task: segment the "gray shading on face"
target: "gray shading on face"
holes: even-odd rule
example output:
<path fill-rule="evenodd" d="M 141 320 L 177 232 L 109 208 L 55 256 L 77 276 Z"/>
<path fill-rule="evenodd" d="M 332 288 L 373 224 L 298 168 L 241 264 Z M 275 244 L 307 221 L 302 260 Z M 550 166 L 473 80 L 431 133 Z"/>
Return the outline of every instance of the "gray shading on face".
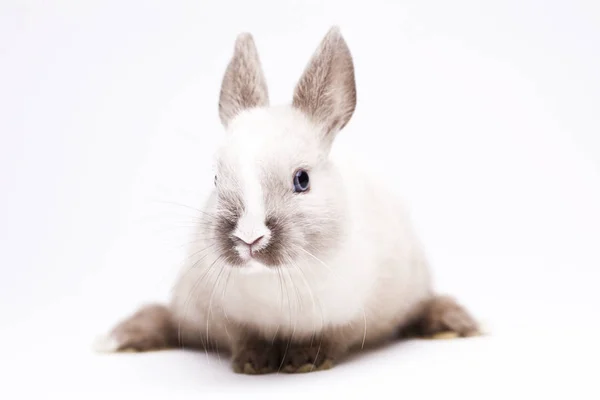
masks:
<path fill-rule="evenodd" d="M 316 261 L 335 248 L 342 230 L 341 210 L 335 204 L 337 197 L 333 194 L 337 187 L 318 187 L 328 182 L 327 164 L 312 168 L 305 166 L 283 168 L 270 165 L 265 165 L 259 169 L 257 183 L 260 187 L 263 214 L 258 222 L 268 233 L 268 238 L 259 249 L 252 253 L 252 259 L 268 267 L 274 267 L 284 265 L 293 265 L 302 260 Z M 243 196 L 239 178 L 230 170 L 224 172 L 217 178 L 217 205 L 214 225 L 215 237 L 219 252 L 229 265 L 242 266 L 248 261 L 241 257 L 238 250 L 240 244 L 235 235 L 240 219 L 249 210 Z M 298 168 L 306 169 L 311 180 L 311 189 L 304 192 L 294 192 L 294 174 Z"/>

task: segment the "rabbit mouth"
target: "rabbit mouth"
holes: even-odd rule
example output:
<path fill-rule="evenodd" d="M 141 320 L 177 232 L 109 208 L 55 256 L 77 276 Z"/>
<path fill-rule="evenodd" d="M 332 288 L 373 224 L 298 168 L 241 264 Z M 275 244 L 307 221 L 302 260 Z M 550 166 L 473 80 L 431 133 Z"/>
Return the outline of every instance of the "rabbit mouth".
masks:
<path fill-rule="evenodd" d="M 254 249 L 246 245 L 242 245 L 233 239 L 231 245 L 228 258 L 230 263 L 235 266 L 242 267 L 254 264 L 260 264 L 269 267 L 277 267 L 283 265 L 286 260 L 291 260 L 291 255 L 285 254 L 285 250 L 281 248 L 277 243 L 277 239 L 273 238 L 270 242 L 262 247 Z"/>

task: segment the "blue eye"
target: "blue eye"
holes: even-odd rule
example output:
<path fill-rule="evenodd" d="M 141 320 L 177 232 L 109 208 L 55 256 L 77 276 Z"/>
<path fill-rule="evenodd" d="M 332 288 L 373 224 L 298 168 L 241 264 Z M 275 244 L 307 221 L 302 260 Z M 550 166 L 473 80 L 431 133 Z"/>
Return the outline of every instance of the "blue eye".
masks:
<path fill-rule="evenodd" d="M 298 170 L 295 174 L 293 182 L 294 184 L 294 191 L 297 193 L 304 192 L 308 190 L 310 186 L 309 183 L 309 178 L 308 173 L 304 170 Z"/>

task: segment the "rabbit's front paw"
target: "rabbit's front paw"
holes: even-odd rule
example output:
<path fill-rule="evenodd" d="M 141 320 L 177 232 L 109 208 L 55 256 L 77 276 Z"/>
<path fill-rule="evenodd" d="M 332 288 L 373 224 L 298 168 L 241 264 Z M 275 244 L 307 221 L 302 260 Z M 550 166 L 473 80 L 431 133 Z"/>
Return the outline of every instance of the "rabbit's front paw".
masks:
<path fill-rule="evenodd" d="M 265 374 L 277 371 L 280 364 L 280 350 L 278 346 L 260 339 L 248 341 L 234 352 L 233 361 L 233 369 L 235 373 L 253 374 Z"/>
<path fill-rule="evenodd" d="M 330 369 L 335 365 L 333 361 L 334 357 L 329 348 L 325 346 L 316 345 L 312 346 L 302 346 L 292 345 L 287 350 L 283 349 L 284 353 L 282 360 L 282 371 L 288 373 L 303 373 Z"/>

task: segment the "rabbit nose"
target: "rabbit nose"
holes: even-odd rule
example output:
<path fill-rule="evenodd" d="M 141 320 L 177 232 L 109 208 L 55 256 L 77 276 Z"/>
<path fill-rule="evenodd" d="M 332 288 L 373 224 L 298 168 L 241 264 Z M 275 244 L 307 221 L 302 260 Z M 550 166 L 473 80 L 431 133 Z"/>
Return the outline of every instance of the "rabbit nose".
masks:
<path fill-rule="evenodd" d="M 246 213 L 238 220 L 236 229 L 230 234 L 237 246 L 242 249 L 248 249 L 250 252 L 250 256 L 252 256 L 254 252 L 262 249 L 267 246 L 271 237 L 270 229 L 266 227 L 260 214 L 256 214 Z"/>
<path fill-rule="evenodd" d="M 256 250 L 257 247 L 262 247 L 260 246 L 264 244 L 265 235 L 260 235 L 259 237 L 255 237 L 250 239 L 247 238 L 243 239 L 240 237 L 236 235 L 234 235 L 234 239 L 239 243 L 244 245 L 248 247 L 250 254 L 250 256 L 252 256 Z"/>
<path fill-rule="evenodd" d="M 236 239 L 242 243 L 250 247 L 257 245 L 261 241 L 264 239 L 264 235 L 262 235 L 258 237 L 257 238 L 248 240 L 249 239 L 243 239 L 237 236 L 235 236 Z"/>

